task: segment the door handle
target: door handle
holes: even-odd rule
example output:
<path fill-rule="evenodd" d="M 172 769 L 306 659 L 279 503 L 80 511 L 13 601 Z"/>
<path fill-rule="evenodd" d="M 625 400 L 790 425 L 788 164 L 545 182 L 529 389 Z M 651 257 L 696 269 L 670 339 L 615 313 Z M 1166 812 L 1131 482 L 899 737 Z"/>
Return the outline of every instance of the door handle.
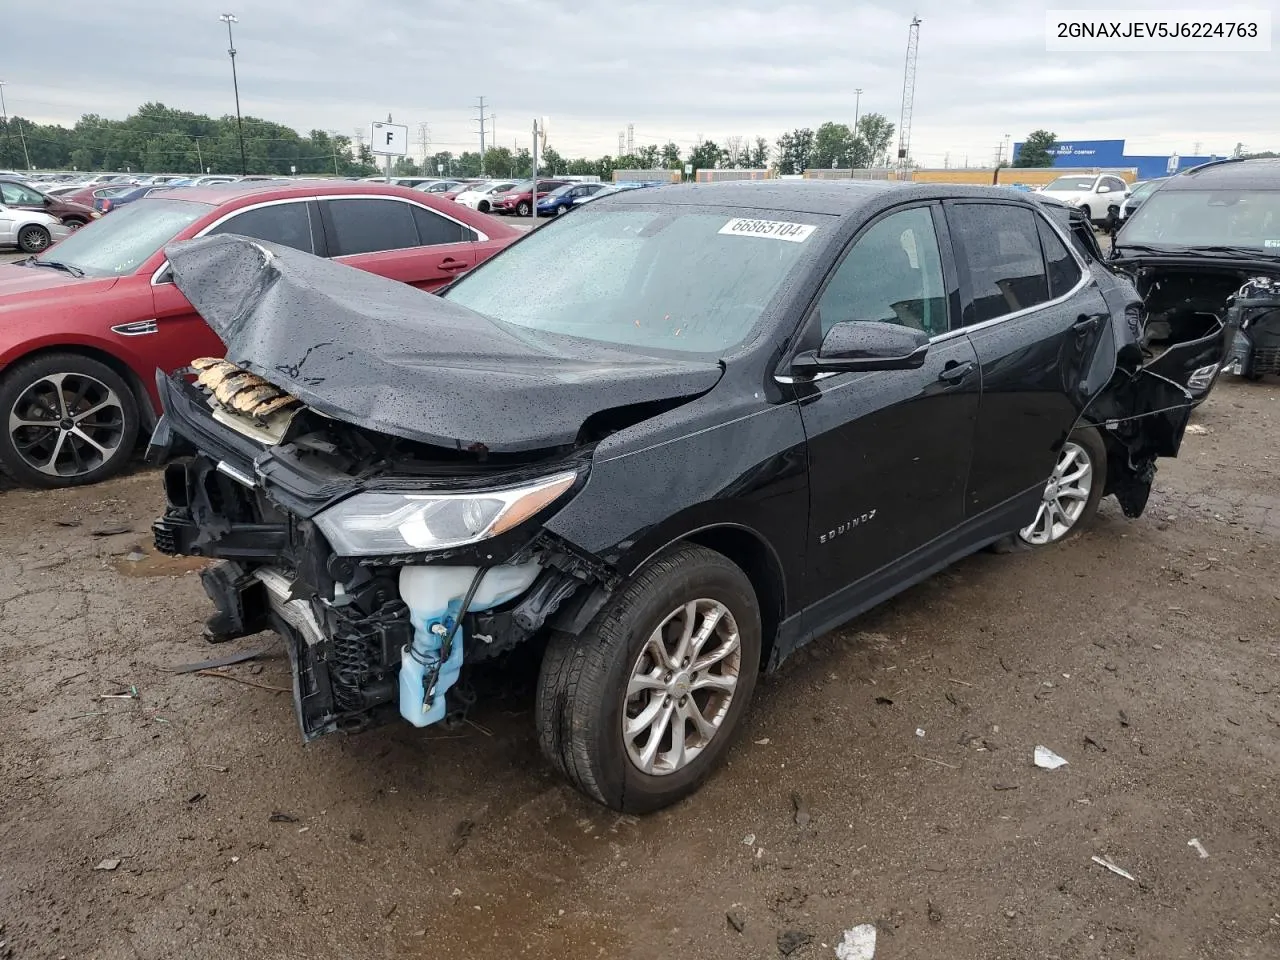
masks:
<path fill-rule="evenodd" d="M 438 263 L 438 268 L 445 271 L 458 271 L 467 269 L 468 265 L 465 261 L 458 260 L 453 258 L 447 258 Z"/>
<path fill-rule="evenodd" d="M 1072 326 L 1073 331 L 1081 334 L 1093 331 L 1097 326 L 1101 319 L 1101 315 L 1080 315 L 1076 321 Z"/>
<path fill-rule="evenodd" d="M 954 361 L 949 361 L 938 375 L 940 381 L 956 384 L 965 379 L 975 368 L 974 362 L 968 361 L 961 363 Z"/>

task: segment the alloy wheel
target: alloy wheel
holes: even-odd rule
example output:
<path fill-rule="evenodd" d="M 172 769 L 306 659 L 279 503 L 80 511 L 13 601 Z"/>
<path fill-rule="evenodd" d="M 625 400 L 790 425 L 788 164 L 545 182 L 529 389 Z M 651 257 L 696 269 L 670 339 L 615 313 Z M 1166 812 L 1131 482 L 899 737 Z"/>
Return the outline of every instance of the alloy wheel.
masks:
<path fill-rule="evenodd" d="M 673 774 L 694 761 L 720 731 L 737 688 L 742 658 L 740 637 L 736 620 L 725 605 L 713 599 L 702 598 L 687 602 L 669 613 L 650 634 L 633 666 L 628 683 L 622 719 L 622 733 L 628 757 L 635 767 L 647 775 Z"/>
<path fill-rule="evenodd" d="M 117 453 L 125 436 L 125 413 L 121 400 L 113 390 L 96 378 L 82 373 L 57 373 L 44 376 L 30 384 L 19 396 L 9 413 L 8 426 L 14 449 L 26 464 L 40 473 L 61 478 L 80 476 L 98 468 Z"/>
<path fill-rule="evenodd" d="M 19 232 L 19 246 L 23 252 L 34 254 L 41 252 L 50 245 L 51 239 L 49 232 L 42 227 L 36 226 L 29 226 Z"/>
<path fill-rule="evenodd" d="M 1045 489 L 1041 504 L 1033 522 L 1019 532 L 1024 541 L 1037 546 L 1048 544 L 1059 540 L 1072 530 L 1086 508 L 1092 489 L 1094 472 L 1089 453 L 1083 446 L 1069 440 L 1064 446 Z"/>

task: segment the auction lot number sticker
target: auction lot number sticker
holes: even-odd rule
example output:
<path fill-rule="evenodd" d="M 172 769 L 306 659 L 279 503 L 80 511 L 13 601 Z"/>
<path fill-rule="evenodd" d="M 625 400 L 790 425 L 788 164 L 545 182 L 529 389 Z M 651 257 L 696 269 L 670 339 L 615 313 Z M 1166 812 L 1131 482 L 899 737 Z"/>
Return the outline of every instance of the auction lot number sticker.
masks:
<path fill-rule="evenodd" d="M 720 234 L 742 236 L 761 237 L 799 243 L 807 239 L 815 230 L 817 226 L 791 222 L 743 218 L 735 218 L 727 222 L 718 232 Z"/>

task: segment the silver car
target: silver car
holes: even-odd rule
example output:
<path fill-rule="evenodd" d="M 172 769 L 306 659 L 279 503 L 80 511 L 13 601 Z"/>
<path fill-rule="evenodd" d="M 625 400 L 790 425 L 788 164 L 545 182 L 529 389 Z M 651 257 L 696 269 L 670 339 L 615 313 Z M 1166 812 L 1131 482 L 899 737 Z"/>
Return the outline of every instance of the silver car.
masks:
<path fill-rule="evenodd" d="M 37 254 L 70 233 L 70 228 L 61 223 L 57 218 L 42 212 L 26 210 L 0 205 L 0 247 L 16 247 L 24 253 Z"/>

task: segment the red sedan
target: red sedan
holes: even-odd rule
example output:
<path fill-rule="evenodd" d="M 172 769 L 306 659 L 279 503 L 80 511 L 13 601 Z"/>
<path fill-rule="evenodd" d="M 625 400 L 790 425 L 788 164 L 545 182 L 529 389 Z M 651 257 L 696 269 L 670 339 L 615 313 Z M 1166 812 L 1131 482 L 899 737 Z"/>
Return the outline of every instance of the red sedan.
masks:
<path fill-rule="evenodd" d="M 97 482 L 125 467 L 142 428 L 154 425 L 158 404 L 153 371 L 183 368 L 195 357 L 222 354 L 222 344 L 171 282 L 164 247 L 171 242 L 216 233 L 232 233 L 294 247 L 433 292 L 521 236 L 521 232 L 462 206 L 405 188 L 367 183 L 306 181 L 185 189 L 140 200 L 86 226 L 38 256 L 0 269 L 0 469 L 20 482 L 45 488 Z"/>

